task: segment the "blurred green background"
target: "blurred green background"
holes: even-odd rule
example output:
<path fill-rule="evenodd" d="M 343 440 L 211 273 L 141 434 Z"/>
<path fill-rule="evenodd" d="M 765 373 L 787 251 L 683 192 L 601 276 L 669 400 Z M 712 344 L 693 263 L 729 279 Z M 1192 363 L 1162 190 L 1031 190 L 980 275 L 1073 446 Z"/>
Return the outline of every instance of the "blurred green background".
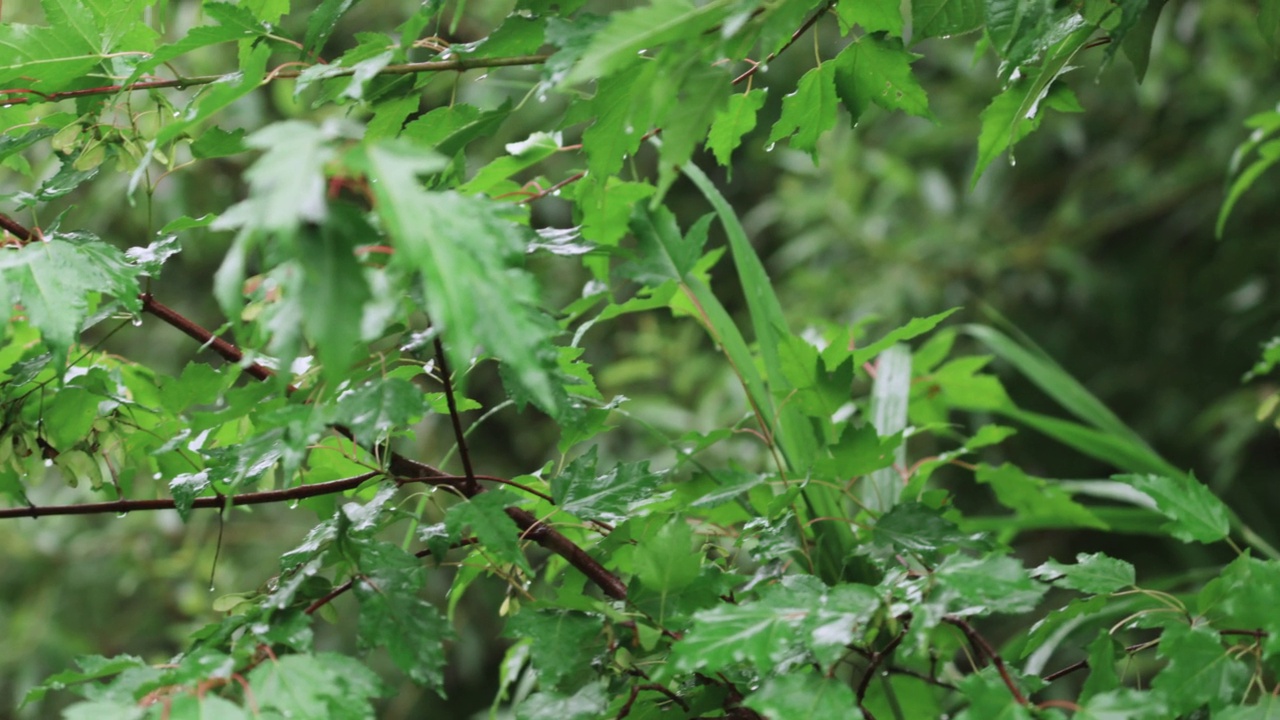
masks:
<path fill-rule="evenodd" d="M 781 98 L 814 62 L 809 37 L 769 65 L 760 80 L 772 88 L 759 127 L 735 156 L 732 172 L 714 172 L 763 256 L 795 328 L 865 322 L 882 331 L 913 317 L 962 306 L 952 324 L 1003 317 L 1040 345 L 1175 464 L 1192 469 L 1271 542 L 1280 542 L 1280 436 L 1254 417 L 1260 397 L 1275 390 L 1264 381 L 1240 383 L 1263 341 L 1280 333 L 1280 246 L 1276 241 L 1279 195 L 1274 177 L 1264 177 L 1236 208 L 1221 242 L 1212 233 L 1234 147 L 1246 137 L 1243 119 L 1280 101 L 1276 62 L 1257 33 L 1248 3 L 1171 2 L 1158 25 L 1149 72 L 1140 86 L 1125 59 L 1100 73 L 1102 48 L 1082 53 L 1082 66 L 1066 77 L 1087 112 L 1047 116 L 1041 128 L 971 186 L 980 113 L 998 89 L 993 58 L 973 55 L 975 37 L 922 43 L 916 69 L 938 122 L 872 111 L 853 129 L 846 121 L 823 138 L 817 165 L 805 154 L 764 143 Z M 185 526 L 170 513 L 0 522 L 0 708 L 15 708 L 26 688 L 85 653 L 130 653 L 161 661 L 184 646 L 187 633 L 216 617 L 211 602 L 224 593 L 251 590 L 271 579 L 279 553 L 297 543 L 316 518 L 304 508 L 233 512 L 224 528 L 207 512 Z M 642 423 L 673 432 L 727 426 L 744 412 L 733 378 L 697 327 L 657 314 L 629 317 L 588 334 L 586 345 L 604 395 L 626 394 L 631 417 L 603 440 L 610 455 L 632 459 L 666 457 Z M 40 212 L 43 219 L 68 208 L 63 228 L 90 230 L 123 247 L 147 243 L 153 230 L 179 216 L 221 211 L 241 197 L 248 156 L 201 162 L 165 178 L 154 195 L 123 203 L 129 170 L 109 169 L 79 192 Z M 399 690 L 383 717 L 419 717 L 428 706 L 460 718 L 489 706 L 502 647 L 495 624 L 502 588 L 479 583 L 462 602 L 446 704 L 389 674 Z M 1207 563 L 1206 550 L 1154 540 L 1042 532 L 1020 544 L 1030 562 L 1099 549 L 1136 562 L 1154 576 Z M 212 328 L 222 323 L 208 289 L 229 237 L 194 230 L 154 288 L 156 296 Z M 554 455 L 555 429 L 529 414 L 503 412 L 476 433 L 478 471 L 506 476 L 531 471 Z M 524 95 L 539 80 L 536 69 L 439 76 L 424 85 L 424 108 L 456 100 L 488 106 Z M 1101 478 L 1112 471 L 1025 429 L 998 451 L 1033 474 L 1059 478 Z M 200 355 L 190 340 L 150 320 L 107 341 L 110 351 L 172 373 Z M 315 116 L 284 82 L 231 106 L 222 125 L 252 128 L 286 116 Z M 405 0 L 366 0 L 342 21 L 329 49 L 334 56 L 359 32 L 389 32 L 419 4 Z M 562 99 L 518 113 L 496 136 L 471 147 L 474 168 L 535 131 L 552 129 Z M 478 40 L 510 11 L 510 2 L 468 2 L 452 41 Z M 567 261 L 535 259 L 550 294 L 565 303 L 588 281 Z M 423 423 L 414 452 L 425 459 L 440 459 L 452 441 L 439 419 Z M 171 34 L 200 22 L 198 2 L 161 2 Z M 987 488 L 945 475 L 966 510 L 991 507 Z M 235 60 L 214 50 L 183 61 L 189 74 L 227 71 Z M 709 210 L 693 188 L 677 184 L 672 192 L 686 224 Z M 567 205 L 551 197 L 535 206 L 535 225 L 569 226 Z M 1054 413 L 1053 405 L 1010 374 L 1009 391 L 1023 406 Z M 42 22 L 37 2 L 5 0 L 4 22 Z M 469 394 L 491 405 L 503 397 L 494 377 L 482 373 L 470 379 Z M 713 275 L 730 309 L 744 309 L 726 262 Z M 581 158 L 565 152 L 542 170 L 551 183 L 580 168 Z M 83 499 L 84 492 L 47 483 L 38 490 L 43 504 Z M 832 21 L 819 26 L 817 52 L 831 58 L 842 43 Z M 341 626 L 326 626 L 317 642 L 329 648 L 353 642 Z M 283 30 L 300 36 L 310 3 L 296 2 Z M 29 189 L 19 175 L 0 168 L 0 194 Z M 431 592 L 442 599 L 451 571 L 431 572 Z M 14 713 L 15 718 L 53 716 L 53 702 Z M 56 169 L 47 151 L 29 156 L 39 168 Z M 599 2 L 588 6 L 599 14 L 631 4 Z M 577 141 L 577 127 L 566 129 L 565 143 Z"/>

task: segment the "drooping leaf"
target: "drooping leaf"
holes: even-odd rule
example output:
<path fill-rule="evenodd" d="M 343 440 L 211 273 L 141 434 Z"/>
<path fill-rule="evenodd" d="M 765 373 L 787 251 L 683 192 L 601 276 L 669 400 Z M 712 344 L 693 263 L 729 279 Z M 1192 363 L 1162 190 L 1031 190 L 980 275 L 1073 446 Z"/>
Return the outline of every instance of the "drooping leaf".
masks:
<path fill-rule="evenodd" d="M 1172 714 L 1179 715 L 1189 712 L 1207 703 L 1210 708 L 1220 709 L 1242 697 L 1252 670 L 1246 662 L 1228 653 L 1217 633 L 1204 626 L 1190 627 L 1183 624 L 1175 624 L 1165 629 L 1160 639 L 1158 654 L 1169 662 L 1151 682 L 1151 686 L 1163 695 Z"/>
<path fill-rule="evenodd" d="M 835 90 L 855 123 L 872 104 L 891 110 L 901 110 L 909 114 L 930 118 L 927 95 L 911 72 L 910 64 L 919 56 L 905 50 L 899 39 L 881 39 L 868 34 L 846 47 L 832 63 L 835 67 Z"/>
<path fill-rule="evenodd" d="M 1107 525 L 1089 509 L 1072 499 L 1070 494 L 1052 481 L 1030 476 L 1015 466 L 1007 463 L 997 467 L 982 464 L 977 467 L 976 479 L 981 483 L 990 485 L 1000 503 L 1014 511 L 1020 521 L 1038 522 L 1065 527 L 1087 527 L 1105 529 Z"/>
<path fill-rule="evenodd" d="M 718 111 L 708 133 L 707 146 L 714 154 L 719 164 L 728 167 L 732 153 L 741 144 L 743 136 L 755 128 L 757 121 L 757 113 L 763 107 L 766 93 L 762 88 L 731 96 L 726 107 Z"/>
<path fill-rule="evenodd" d="M 819 67 L 806 72 L 799 82 L 796 91 L 784 97 L 782 115 L 773 128 L 767 141 L 771 145 L 789 137 L 794 148 L 806 151 L 817 161 L 817 142 L 820 136 L 835 125 L 837 94 L 836 77 L 837 63 L 825 63 Z"/>

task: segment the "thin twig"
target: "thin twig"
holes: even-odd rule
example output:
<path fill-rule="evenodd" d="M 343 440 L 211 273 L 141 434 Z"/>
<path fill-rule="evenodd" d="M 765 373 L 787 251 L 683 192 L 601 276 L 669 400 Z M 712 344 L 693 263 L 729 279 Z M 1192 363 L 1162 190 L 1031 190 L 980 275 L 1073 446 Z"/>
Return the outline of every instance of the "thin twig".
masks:
<path fill-rule="evenodd" d="M 473 495 L 479 490 L 457 404 L 450 371 L 442 341 L 438 333 L 434 339 L 435 352 L 450 418 L 458 448 L 459 457 L 463 466 L 467 484 L 464 489 L 469 495 Z"/>
<path fill-rule="evenodd" d="M 57 101 L 88 96 L 104 95 L 144 90 L 173 88 L 180 89 L 217 83 L 236 77 L 237 73 L 195 76 L 161 80 L 150 80 L 120 85 L 111 85 L 46 93 L 30 88 L 18 88 L 0 89 L 0 96 L 14 96 L 4 98 L 3 103 L 7 105 Z M 490 58 L 470 58 L 389 65 L 378 72 L 377 76 L 404 75 L 428 72 L 463 71 L 474 69 L 537 65 L 544 63 L 548 55 L 525 55 L 521 56 Z M 268 75 L 270 80 L 299 78 L 303 70 L 277 70 Z M 355 66 L 329 69 L 324 77 L 338 77 L 354 75 L 358 70 Z"/>
<path fill-rule="evenodd" d="M 191 504 L 191 509 L 224 508 L 228 503 L 234 506 L 258 505 L 291 501 L 343 492 L 357 487 L 380 473 L 372 472 L 361 475 L 327 482 L 310 484 L 278 490 L 256 492 L 227 496 L 219 495 L 195 498 Z M 0 509 L 0 519 L 28 517 L 33 518 L 52 516 L 83 515 L 176 509 L 177 505 L 175 499 L 123 500 L 65 505 L 8 508 Z"/>
<path fill-rule="evenodd" d="M 779 54 L 787 49 L 792 45 L 825 14 L 835 5 L 832 1 L 817 11 L 797 29 L 783 46 L 769 56 L 762 62 L 753 64 L 753 66 L 733 80 L 732 84 L 737 85 L 752 77 L 764 65 L 776 58 Z"/>
<path fill-rule="evenodd" d="M 1015 683 L 1000 655 L 980 633 L 966 620 L 957 616 L 945 616 L 942 620 L 960 629 L 978 653 L 985 656 L 996 668 L 1017 703 L 1021 705 L 1027 705 L 1027 700 Z"/>

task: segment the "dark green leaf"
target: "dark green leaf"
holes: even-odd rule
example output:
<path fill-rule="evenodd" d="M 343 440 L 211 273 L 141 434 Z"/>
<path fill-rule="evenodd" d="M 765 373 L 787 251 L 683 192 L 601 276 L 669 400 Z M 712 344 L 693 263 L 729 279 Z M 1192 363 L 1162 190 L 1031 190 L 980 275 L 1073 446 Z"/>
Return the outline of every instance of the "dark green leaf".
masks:
<path fill-rule="evenodd" d="M 872 104 L 891 110 L 901 110 L 909 114 L 931 118 L 926 94 L 911 72 L 910 64 L 919 56 L 904 50 L 899 39 L 881 39 L 867 34 L 845 48 L 832 63 L 835 67 L 835 89 L 855 123 Z"/>
<path fill-rule="evenodd" d="M 706 144 L 721 165 L 729 166 L 732 153 L 741 144 L 743 136 L 752 131 L 756 127 L 758 111 L 763 107 L 766 94 L 764 90 L 758 89 L 732 95 L 726 107 L 718 111 L 711 125 Z"/>
<path fill-rule="evenodd" d="M 639 61 L 639 54 L 663 44 L 682 39 L 693 39 L 724 20 L 734 8 L 735 0 L 712 0 L 698 7 L 687 0 L 657 0 L 648 6 L 614 13 L 606 27 L 597 32 L 580 60 L 563 81 L 570 84 L 608 76 Z"/>
<path fill-rule="evenodd" d="M 592 446 L 588 452 L 578 457 L 559 474 L 552 479 L 550 484 L 552 497 L 563 510 L 583 518 L 594 518 L 612 521 L 624 517 L 635 502 L 651 497 L 653 491 L 665 481 L 665 473 L 649 471 L 649 462 L 633 463 L 620 463 L 605 474 L 596 474 L 597 446 Z"/>
<path fill-rule="evenodd" d="M 1000 503 L 1014 511 L 1020 520 L 1064 527 L 1087 527 L 1105 529 L 1107 525 L 1086 507 L 1074 501 L 1069 493 L 1052 481 L 1029 476 L 1016 466 L 1007 463 L 996 468 L 980 463 L 975 476 L 978 482 L 990 485 Z"/>
<path fill-rule="evenodd" d="M 342 16 L 354 6 L 358 0 L 322 0 L 319 6 L 310 14 L 302 48 L 304 57 L 320 54 Z"/>
<path fill-rule="evenodd" d="M 451 535 L 460 536 L 464 527 L 469 527 L 487 553 L 497 562 L 514 564 L 529 573 L 533 573 L 520 546 L 521 534 L 519 528 L 505 511 L 506 507 L 517 504 L 518 499 L 510 493 L 498 490 L 480 494 L 450 507 L 445 516 L 445 524 Z"/>
<path fill-rule="evenodd" d="M 361 444 L 373 444 L 387 432 L 410 425 L 422 416 L 427 410 L 422 392 L 410 382 L 396 377 L 383 380 L 372 380 L 341 394 L 337 402 L 336 420 L 351 430 Z"/>
<path fill-rule="evenodd" d="M 606 651 L 607 642 L 602 630 L 602 619 L 578 613 L 526 610 L 514 615 L 507 620 L 503 633 L 504 637 L 530 640 L 532 663 L 544 688 L 566 691 L 579 687 L 586 678 L 596 655 Z"/>

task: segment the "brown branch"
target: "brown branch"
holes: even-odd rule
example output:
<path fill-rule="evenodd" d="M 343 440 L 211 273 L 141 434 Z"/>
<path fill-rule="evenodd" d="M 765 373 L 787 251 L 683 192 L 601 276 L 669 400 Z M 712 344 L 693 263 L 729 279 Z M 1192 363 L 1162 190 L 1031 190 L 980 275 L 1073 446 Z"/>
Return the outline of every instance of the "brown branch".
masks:
<path fill-rule="evenodd" d="M 12 96 L 3 98 L 3 104 L 34 104 L 38 102 L 54 102 L 67 99 L 154 89 L 182 89 L 222 82 L 234 77 L 235 73 L 229 74 L 194 76 L 162 80 L 150 80 L 120 85 L 112 85 L 47 93 L 28 88 L 0 89 L 0 96 Z M 548 55 L 526 55 L 509 57 L 443 60 L 389 65 L 378 72 L 378 76 L 416 74 L 425 72 L 464 71 L 473 69 L 537 65 L 544 63 Z M 278 69 L 268 74 L 264 83 L 272 80 L 298 78 L 304 70 Z M 332 68 L 327 77 L 353 76 L 358 69 L 354 67 Z"/>
<path fill-rule="evenodd" d="M 4 213 L 0 213 L 0 228 L 17 238 L 23 243 L 27 243 L 32 241 L 36 237 L 35 233 L 13 219 Z"/>
<path fill-rule="evenodd" d="M 353 489 L 381 473 L 371 472 L 359 476 L 277 490 L 238 494 L 239 495 L 199 497 L 192 502 L 191 508 L 222 508 L 229 504 L 233 506 L 257 505 L 290 501 L 338 493 Z M 0 519 L 28 517 L 33 518 L 66 515 L 83 515 L 176 509 L 177 503 L 172 499 L 151 499 L 147 500 L 125 500 L 50 506 L 35 506 L 0 509 Z"/>
<path fill-rule="evenodd" d="M 977 652 L 987 657 L 996 668 L 1017 703 L 1027 705 L 1027 700 L 1018 687 L 1009 673 L 1003 660 L 999 654 L 981 634 L 966 620 L 957 616 L 944 616 L 942 620 L 960 629 Z"/>
<path fill-rule="evenodd" d="M 344 593 L 352 589 L 357 578 L 353 578 L 333 588 L 327 593 L 313 602 L 304 610 L 304 614 L 311 615 Z M 450 550 L 478 543 L 478 538 L 468 537 L 450 545 Z M 424 549 L 414 553 L 415 557 L 424 558 L 432 554 L 431 549 Z"/>
<path fill-rule="evenodd" d="M 150 293 L 145 293 L 140 296 L 143 304 L 143 311 L 155 316 L 211 349 L 229 362 L 239 365 L 244 362 L 244 354 L 239 348 L 220 338 L 183 315 L 156 300 Z M 257 363 L 249 363 L 242 366 L 246 373 L 259 380 L 266 381 L 275 375 L 274 371 Z M 295 388 L 291 384 L 288 388 L 291 393 Z"/>

